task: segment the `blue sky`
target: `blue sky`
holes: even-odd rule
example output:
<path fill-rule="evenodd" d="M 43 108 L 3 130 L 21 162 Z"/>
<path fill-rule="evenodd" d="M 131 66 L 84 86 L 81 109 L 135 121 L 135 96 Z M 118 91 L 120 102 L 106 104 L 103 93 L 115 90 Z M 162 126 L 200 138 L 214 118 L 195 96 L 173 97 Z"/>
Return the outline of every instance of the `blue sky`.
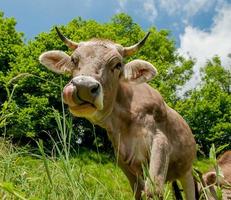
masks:
<path fill-rule="evenodd" d="M 145 31 L 151 26 L 155 26 L 159 29 L 167 29 L 171 31 L 172 35 L 176 42 L 178 50 L 182 55 L 194 57 L 197 61 L 195 68 L 195 73 L 194 82 L 199 74 L 199 68 L 209 59 L 216 55 L 220 56 L 223 64 L 230 69 L 231 65 L 230 59 L 226 56 L 231 52 L 231 0 L 0 0 L 0 10 L 4 12 L 6 17 L 15 17 L 17 21 L 17 30 L 25 33 L 25 40 L 31 39 L 40 32 L 49 31 L 52 26 L 67 23 L 74 18 L 80 16 L 84 19 L 94 19 L 99 22 L 108 22 L 112 16 L 120 12 L 124 12 L 130 15 L 136 23 L 140 24 Z"/>
<path fill-rule="evenodd" d="M 125 12 L 132 16 L 133 20 L 138 23 L 146 30 L 151 26 L 155 26 L 159 29 L 167 29 L 171 30 L 172 34 L 178 45 L 179 45 L 179 35 L 183 33 L 186 25 L 191 25 L 207 31 L 211 26 L 213 19 L 217 12 L 216 8 L 222 1 L 208 0 L 192 0 L 188 1 L 184 0 L 0 0 L 0 9 L 4 12 L 6 17 L 15 17 L 18 23 L 17 25 L 17 29 L 25 33 L 25 38 L 30 39 L 39 33 L 44 31 L 48 31 L 54 24 L 65 24 L 75 17 L 80 16 L 85 19 L 94 19 L 100 22 L 107 22 L 115 14 L 119 12 Z"/>

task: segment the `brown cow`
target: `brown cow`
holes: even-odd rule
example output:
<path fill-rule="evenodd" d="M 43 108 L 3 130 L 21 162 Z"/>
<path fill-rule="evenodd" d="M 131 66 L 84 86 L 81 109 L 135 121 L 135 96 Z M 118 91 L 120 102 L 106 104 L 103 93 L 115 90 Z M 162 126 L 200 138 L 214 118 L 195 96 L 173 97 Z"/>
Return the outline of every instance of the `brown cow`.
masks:
<path fill-rule="evenodd" d="M 205 186 L 209 186 L 209 189 L 212 195 L 213 196 L 209 198 L 212 199 L 218 199 L 218 198 L 215 191 L 214 185 L 218 185 L 218 183 L 221 187 L 230 184 L 231 187 L 231 150 L 227 151 L 219 157 L 217 163 L 221 170 L 223 176 L 217 178 L 215 170 L 213 169 L 202 176 L 205 184 Z M 223 190 L 223 199 L 228 199 L 228 195 L 231 200 L 231 188 Z"/>
<path fill-rule="evenodd" d="M 56 29 L 59 36 L 74 52 L 70 56 L 61 51 L 49 51 L 42 54 L 39 59 L 41 63 L 56 73 L 69 73 L 73 78 L 65 87 L 63 91 L 64 102 L 68 104 L 70 112 L 75 116 L 79 117 L 83 117 L 107 130 L 107 134 L 113 145 L 115 153 L 118 159 L 118 164 L 126 175 L 135 194 L 135 199 L 140 199 L 142 192 L 149 197 L 154 194 L 162 198 L 163 192 L 163 186 L 166 181 L 180 180 L 182 184 L 188 200 L 194 200 L 194 186 L 192 174 L 192 163 L 195 157 L 195 140 L 188 125 L 180 115 L 166 104 L 159 92 L 154 89 L 145 83 L 153 78 L 158 72 L 151 63 L 141 60 L 134 60 L 126 64 L 123 63 L 123 58 L 134 54 L 145 42 L 149 33 L 138 43 L 130 47 L 123 47 L 108 40 L 103 40 L 95 39 L 85 42 L 75 43 L 65 37 Z M 145 178 L 143 172 L 142 166 L 148 167 L 149 178 Z"/>

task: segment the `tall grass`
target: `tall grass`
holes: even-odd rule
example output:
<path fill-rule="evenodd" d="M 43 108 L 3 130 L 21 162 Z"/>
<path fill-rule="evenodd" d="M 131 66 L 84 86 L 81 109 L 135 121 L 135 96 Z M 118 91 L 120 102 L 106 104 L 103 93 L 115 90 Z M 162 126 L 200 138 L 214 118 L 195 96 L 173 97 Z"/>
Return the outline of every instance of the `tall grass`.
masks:
<path fill-rule="evenodd" d="M 69 160 L 66 160 L 64 155 L 61 157 L 57 155 L 57 157 L 46 155 L 41 142 L 38 144 L 42 155 L 33 155 L 20 149 L 14 148 L 10 150 L 8 147 L 2 153 L 0 157 L 0 199 L 45 199 L 56 200 L 71 199 L 69 200 L 82 199 L 132 199 L 132 193 L 126 179 L 119 169 L 110 161 L 107 162 L 109 156 L 101 154 L 101 158 L 105 164 L 98 164 L 98 155 L 94 152 L 84 150 L 74 157 L 70 156 Z M 4 144 L 1 146 L 5 146 L 8 144 Z"/>

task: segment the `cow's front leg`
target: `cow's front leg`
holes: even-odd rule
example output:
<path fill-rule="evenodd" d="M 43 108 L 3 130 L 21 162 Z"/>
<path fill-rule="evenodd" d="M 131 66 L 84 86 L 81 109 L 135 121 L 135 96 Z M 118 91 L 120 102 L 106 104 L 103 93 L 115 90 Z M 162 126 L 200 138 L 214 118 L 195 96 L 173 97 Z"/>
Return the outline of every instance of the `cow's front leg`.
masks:
<path fill-rule="evenodd" d="M 119 161 L 119 166 L 122 170 L 128 179 L 131 187 L 133 191 L 134 196 L 136 200 L 141 200 L 141 194 L 144 188 L 144 182 L 142 178 L 138 175 L 137 176 L 131 173 L 127 165 L 126 165 Z"/>
<path fill-rule="evenodd" d="M 154 195 L 161 199 L 163 198 L 163 190 L 166 177 L 169 163 L 169 151 L 170 151 L 167 138 L 164 134 L 160 132 L 160 133 L 156 134 L 153 139 L 152 146 L 150 154 L 150 158 L 149 171 L 148 177 L 146 177 L 145 188 L 144 192 L 147 197 L 150 198 Z"/>

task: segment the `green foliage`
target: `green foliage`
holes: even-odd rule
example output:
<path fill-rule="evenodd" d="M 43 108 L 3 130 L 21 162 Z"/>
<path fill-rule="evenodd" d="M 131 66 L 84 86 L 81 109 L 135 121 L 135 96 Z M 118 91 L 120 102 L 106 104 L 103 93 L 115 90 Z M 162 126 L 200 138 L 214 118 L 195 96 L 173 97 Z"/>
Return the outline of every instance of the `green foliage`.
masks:
<path fill-rule="evenodd" d="M 188 122 L 196 137 L 197 141 L 201 147 L 204 152 L 208 153 L 210 147 L 213 142 L 216 147 L 227 144 L 226 149 L 230 149 L 231 147 L 231 105 L 231 87 L 230 89 L 231 81 L 231 72 L 222 67 L 220 61 L 218 57 L 214 57 L 214 59 L 208 62 L 205 67 L 202 71 L 202 82 L 200 87 L 192 91 L 190 97 L 180 101 L 179 100 L 176 106 L 177 110 L 181 113 Z"/>
<path fill-rule="evenodd" d="M 4 18 L 4 16 L 2 12 L 0 12 L 0 50 L 1 48 L 0 55 L 0 66 L 1 72 L 6 73 L 9 69 L 10 71 L 10 62 L 13 62 L 18 54 L 20 53 L 20 49 L 23 45 L 22 38 L 22 33 L 18 33 L 15 29 L 16 22 L 14 18 Z"/>
<path fill-rule="evenodd" d="M 22 48 L 23 44 L 22 37 L 22 33 L 18 33 L 15 29 L 16 21 L 14 18 L 4 18 L 4 14 L 0 11 L 0 105 L 2 105 L 6 99 L 6 94 L 7 96 L 4 86 L 4 78 L 5 74 L 11 70 L 11 63 L 15 61 L 16 57 L 20 54 L 20 49 Z"/>
<path fill-rule="evenodd" d="M 55 110 L 62 111 L 61 94 L 63 86 L 68 82 L 69 77 L 62 77 L 49 71 L 38 62 L 38 57 L 45 51 L 57 49 L 62 50 L 70 54 L 72 52 L 60 41 L 53 27 L 48 33 L 41 33 L 25 45 L 22 40 L 22 33 L 18 33 L 15 29 L 16 21 L 12 18 L 5 18 L 1 12 L 0 17 L 0 86 L 0 132 L 15 139 L 30 138 L 41 138 L 47 140 L 49 134 L 53 136 L 56 135 L 56 121 L 53 114 Z M 158 69 L 158 75 L 154 80 L 150 82 L 150 85 L 159 90 L 168 104 L 180 112 L 190 125 L 202 150 L 207 153 L 212 143 L 217 147 L 221 145 L 227 144 L 227 149 L 230 148 L 231 118 L 230 71 L 224 69 L 218 57 L 208 62 L 201 72 L 202 76 L 202 81 L 200 87 L 190 92 L 184 99 L 180 99 L 176 92 L 187 82 L 193 73 L 192 68 L 194 64 L 193 60 L 188 60 L 178 55 L 175 46 L 174 41 L 170 39 L 169 31 L 165 30 L 158 31 L 154 26 L 150 28 L 151 33 L 144 47 L 135 55 L 124 61 L 126 62 L 138 58 L 146 60 L 152 63 Z M 74 19 L 64 26 L 60 27 L 61 31 L 69 38 L 75 41 L 85 41 L 95 37 L 109 39 L 125 46 L 129 46 L 135 43 L 144 36 L 144 32 L 138 24 L 134 23 L 131 17 L 123 13 L 114 16 L 108 23 L 101 24 L 93 20 L 84 20 L 80 18 Z M 89 147 L 96 146 L 107 151 L 110 146 L 105 133 L 102 129 L 96 127 L 96 135 L 93 126 L 85 120 L 81 119 L 74 119 L 76 125 L 73 128 L 74 145 L 78 146 L 80 142 Z"/>
<path fill-rule="evenodd" d="M 28 42 L 28 44 L 22 44 L 21 38 L 21 34 L 15 31 L 15 19 L 9 19 L 12 21 L 9 29 L 14 35 L 7 36 L 12 40 L 0 43 L 9 51 L 11 50 L 12 43 L 17 44 L 17 51 L 13 48 L 17 52 L 9 52 L 11 56 L 4 58 L 8 64 L 4 66 L 2 73 L 2 88 L 4 96 L 4 102 L 8 102 L 7 91 L 11 93 L 14 87 L 12 99 L 7 105 L 7 118 L 4 118 L 4 124 L 7 135 L 16 138 L 47 138 L 47 132 L 55 136 L 56 123 L 53 114 L 53 109 L 62 111 L 61 96 L 62 87 L 68 82 L 68 77 L 59 78 L 59 75 L 52 73 L 38 62 L 38 57 L 45 51 L 57 49 L 65 51 L 70 54 L 70 50 L 60 41 L 53 27 L 48 33 L 41 33 L 36 36 L 34 40 Z M 165 30 L 158 31 L 153 27 L 150 28 L 151 33 L 150 37 L 144 47 L 140 52 L 132 57 L 128 61 L 137 58 L 148 60 L 155 65 L 159 72 L 158 77 L 150 83 L 161 91 L 169 104 L 174 105 L 177 99 L 176 92 L 177 88 L 182 85 L 190 78 L 193 61 L 186 60 L 176 54 L 175 46 L 173 41 L 169 39 L 169 32 Z M 93 20 L 84 20 L 80 18 L 74 19 L 65 26 L 60 27 L 61 31 L 69 38 L 75 41 L 85 41 L 95 37 L 109 39 L 121 44 L 125 46 L 129 46 L 135 43 L 144 36 L 144 32 L 138 24 L 134 23 L 131 17 L 125 14 L 117 14 L 107 23 L 101 24 Z M 93 126 L 82 120 L 77 120 L 77 124 L 74 128 L 76 137 L 82 137 L 83 142 L 91 140 L 96 144 L 101 144 L 103 149 L 102 141 L 106 138 L 101 129 L 96 128 L 97 138 L 95 139 L 92 131 L 88 132 L 84 135 L 80 135 L 79 125 L 87 126 L 91 131 Z M 2 17 L 1 24 L 8 19 Z M 15 81 L 15 77 L 21 77 Z M 88 146 L 95 145 L 87 143 Z M 20 76 L 26 74 L 28 76 Z"/>

